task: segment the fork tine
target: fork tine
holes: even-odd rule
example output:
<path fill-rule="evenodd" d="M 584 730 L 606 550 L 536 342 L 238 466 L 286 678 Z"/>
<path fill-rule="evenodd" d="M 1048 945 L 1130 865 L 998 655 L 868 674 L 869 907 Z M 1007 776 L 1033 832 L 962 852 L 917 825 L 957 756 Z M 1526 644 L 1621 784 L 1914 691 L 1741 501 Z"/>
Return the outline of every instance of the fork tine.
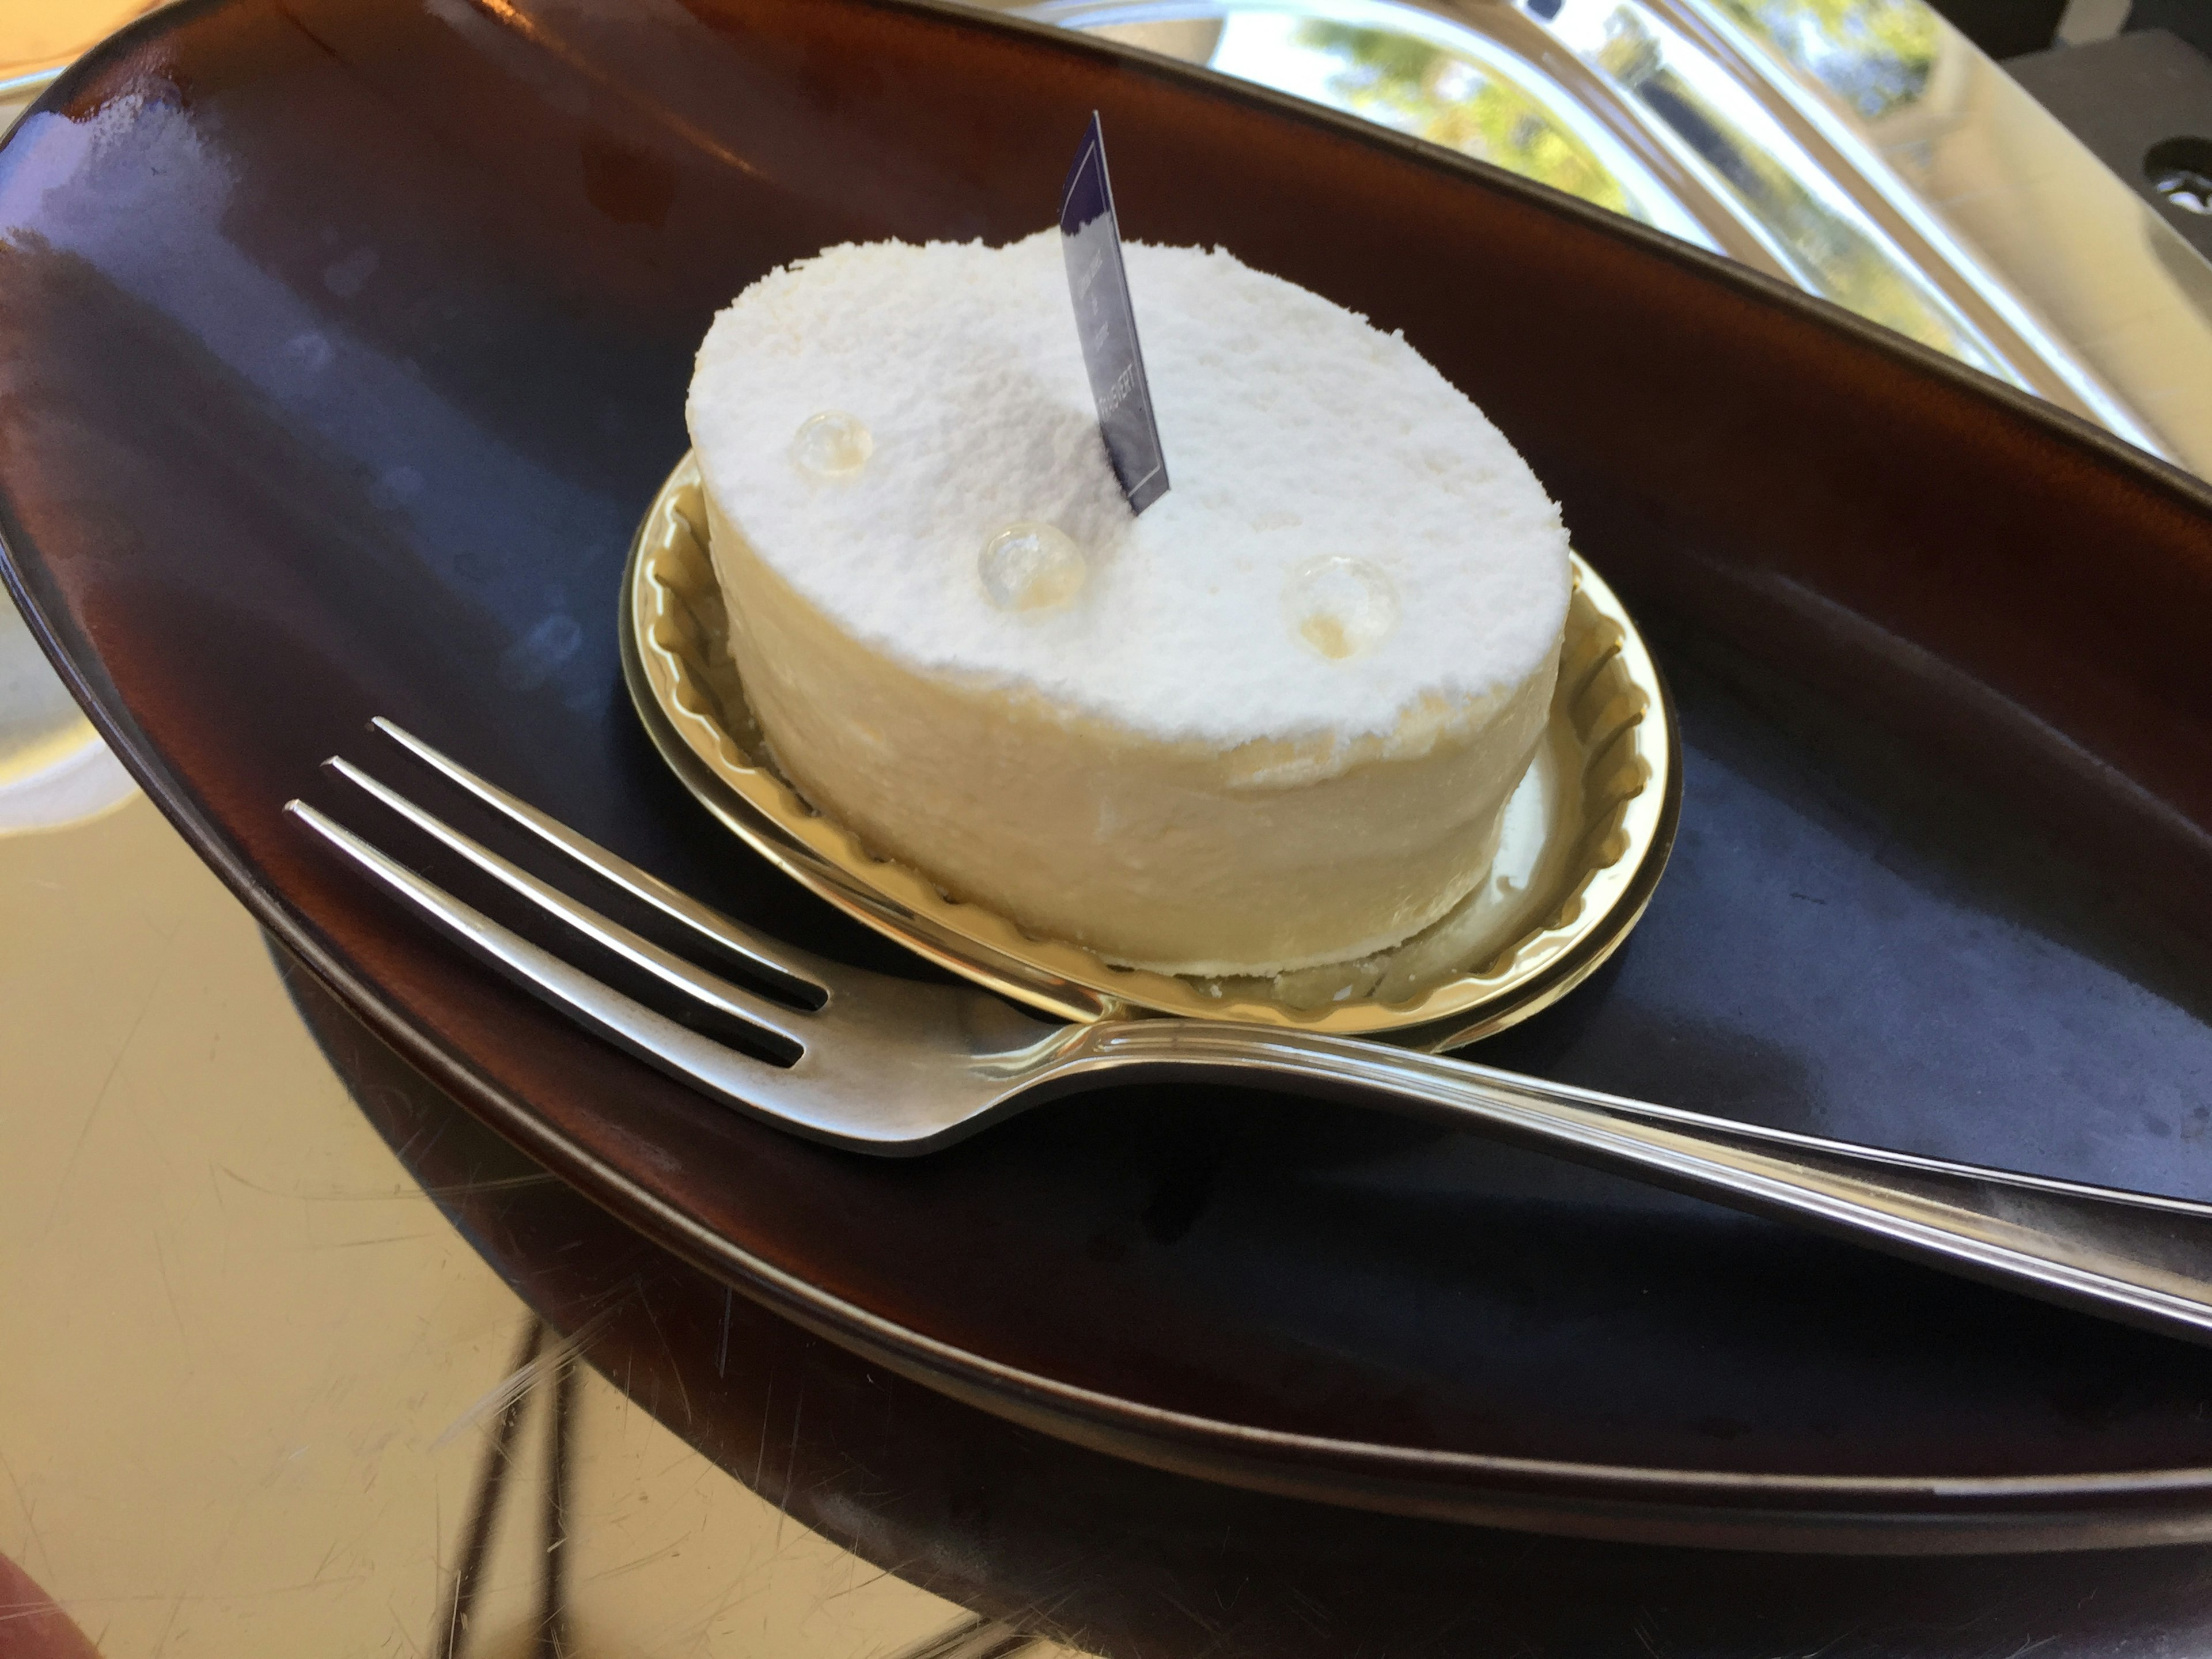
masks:
<path fill-rule="evenodd" d="M 370 725 L 480 801 L 635 897 L 753 965 L 824 997 L 830 993 L 805 958 L 713 910 L 488 781 L 387 719 L 377 715 Z"/>
<path fill-rule="evenodd" d="M 781 1073 L 769 1062 L 753 1059 L 655 1012 L 523 939 L 392 859 L 302 801 L 293 799 L 284 809 L 396 894 L 407 900 L 443 932 L 520 986 L 653 1066 L 729 1105 L 783 1120 L 755 1097 Z"/>
<path fill-rule="evenodd" d="M 803 1031 L 809 1018 L 696 967 L 572 898 L 451 827 L 343 758 L 333 757 L 324 763 L 427 834 L 579 933 L 671 987 L 726 1016 L 769 1032 L 804 1050 L 807 1044 Z"/>

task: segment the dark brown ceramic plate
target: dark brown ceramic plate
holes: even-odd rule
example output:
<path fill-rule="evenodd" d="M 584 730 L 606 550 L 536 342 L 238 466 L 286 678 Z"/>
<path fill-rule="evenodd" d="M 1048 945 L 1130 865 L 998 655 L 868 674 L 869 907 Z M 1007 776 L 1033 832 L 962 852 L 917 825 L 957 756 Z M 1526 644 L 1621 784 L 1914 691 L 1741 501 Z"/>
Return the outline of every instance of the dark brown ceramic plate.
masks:
<path fill-rule="evenodd" d="M 1213 241 L 1397 328 L 1495 416 L 1565 503 L 1577 543 L 1634 605 L 1680 695 L 1686 793 L 1671 875 L 1623 954 L 1566 1003 L 1482 1048 L 1485 1058 L 1678 1103 L 1950 1156 L 2212 1199 L 2212 498 L 2193 481 L 1833 311 L 1531 186 L 1213 80 L 1054 34 L 864 0 L 187 0 L 86 60 L 0 151 L 0 527 L 10 584 L 86 705 L 155 796 L 262 920 L 382 1036 L 502 1132 L 640 1229 L 823 1334 L 997 1413 L 1116 1453 L 1222 1480 L 1382 1508 L 1674 1542 L 1890 1550 L 2045 1547 L 2212 1536 L 2212 1356 L 1462 1136 L 1251 1092 L 1135 1090 L 1057 1105 L 939 1158 L 895 1164 L 836 1153 L 714 1109 L 484 975 L 322 854 L 278 810 L 301 792 L 411 854 L 403 830 L 315 775 L 335 750 L 405 772 L 362 728 L 381 712 L 703 898 L 834 957 L 919 972 L 735 848 L 665 773 L 625 705 L 614 605 L 627 532 L 675 453 L 690 353 L 714 308 L 768 266 L 848 237 L 1015 236 L 1047 222 L 1073 135 L 1103 110 L 1129 230 L 1156 240 Z"/>

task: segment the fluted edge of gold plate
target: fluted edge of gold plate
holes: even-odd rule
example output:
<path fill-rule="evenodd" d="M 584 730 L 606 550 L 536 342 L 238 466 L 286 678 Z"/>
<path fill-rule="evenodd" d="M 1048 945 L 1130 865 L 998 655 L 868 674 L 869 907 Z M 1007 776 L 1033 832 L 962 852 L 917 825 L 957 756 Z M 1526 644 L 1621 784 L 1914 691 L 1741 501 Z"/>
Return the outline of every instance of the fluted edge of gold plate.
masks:
<path fill-rule="evenodd" d="M 1343 967 L 1344 985 L 1317 1000 L 1311 975 L 1212 980 L 1115 966 L 1073 943 L 1032 936 L 991 910 L 951 897 L 914 869 L 883 858 L 803 799 L 770 764 L 726 647 L 723 598 L 707 550 L 699 471 L 688 454 L 657 493 L 634 540 L 623 594 L 625 663 L 641 716 L 680 780 L 727 826 L 779 868 L 855 918 L 971 980 L 1061 1018 L 1088 1019 L 1143 1011 L 1344 1033 L 1405 1032 L 1450 1022 L 1449 1034 L 1428 1046 L 1453 1046 L 1504 1028 L 1556 1000 L 1610 956 L 1643 911 L 1671 845 L 1680 797 L 1675 726 L 1662 678 L 1620 601 L 1578 556 L 1550 732 L 1571 806 L 1548 828 L 1543 858 L 1553 871 L 1527 921 L 1509 939 L 1484 941 L 1478 955 L 1393 996 L 1394 971 L 1435 941 L 1451 918 L 1382 957 Z"/>

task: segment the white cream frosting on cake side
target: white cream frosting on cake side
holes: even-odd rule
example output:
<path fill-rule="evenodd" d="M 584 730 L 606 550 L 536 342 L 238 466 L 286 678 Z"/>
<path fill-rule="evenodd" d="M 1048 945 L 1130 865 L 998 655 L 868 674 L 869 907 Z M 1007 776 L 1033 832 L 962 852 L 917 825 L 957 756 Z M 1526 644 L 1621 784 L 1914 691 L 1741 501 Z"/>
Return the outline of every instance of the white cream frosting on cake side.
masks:
<path fill-rule="evenodd" d="M 1498 429 L 1400 337 L 1220 252 L 1129 245 L 1125 255 L 1172 489 L 1139 518 L 1130 514 L 1108 465 L 1077 341 L 1056 231 L 1013 244 L 842 246 L 762 279 L 718 317 L 700 353 L 687 413 L 706 486 L 710 548 L 731 611 L 731 648 L 777 763 L 817 807 L 957 896 L 1117 961 L 1184 973 L 1267 973 L 1350 958 L 1392 945 L 1443 915 L 1487 872 L 1504 805 L 1547 720 L 1569 590 L 1565 533 L 1546 492 Z"/>

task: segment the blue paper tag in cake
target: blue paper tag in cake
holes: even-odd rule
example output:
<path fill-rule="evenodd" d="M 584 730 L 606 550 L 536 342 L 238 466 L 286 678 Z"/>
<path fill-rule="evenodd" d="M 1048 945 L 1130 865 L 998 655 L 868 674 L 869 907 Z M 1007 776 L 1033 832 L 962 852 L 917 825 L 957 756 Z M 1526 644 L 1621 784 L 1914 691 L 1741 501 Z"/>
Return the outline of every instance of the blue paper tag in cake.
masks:
<path fill-rule="evenodd" d="M 1084 357 L 1109 461 L 1133 514 L 1140 514 L 1170 487 L 1140 350 L 1114 206 L 1098 117 L 1095 112 L 1065 186 L 1060 217 L 1065 261 Z"/>

